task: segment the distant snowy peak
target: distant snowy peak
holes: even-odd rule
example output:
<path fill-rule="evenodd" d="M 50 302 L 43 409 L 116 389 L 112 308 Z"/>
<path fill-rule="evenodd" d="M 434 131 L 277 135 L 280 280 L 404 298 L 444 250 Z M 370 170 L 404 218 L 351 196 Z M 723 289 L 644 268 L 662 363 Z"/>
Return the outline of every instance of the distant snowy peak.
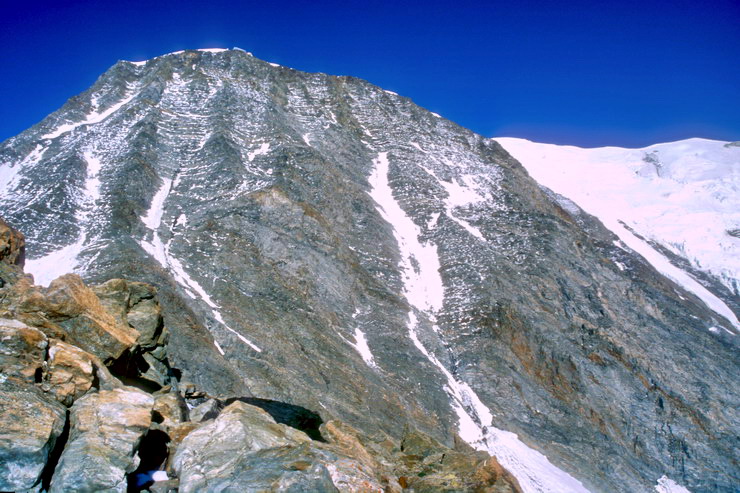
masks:
<path fill-rule="evenodd" d="M 590 149 L 537 143 L 517 138 L 495 138 L 499 143 L 526 168 L 530 175 L 542 185 L 570 199 L 587 212 L 597 217 L 628 246 L 642 255 L 657 269 L 698 296 L 711 308 L 738 326 L 736 314 L 723 302 L 683 271 L 673 266 L 650 242 L 657 243 L 672 253 L 687 260 L 693 268 L 716 277 L 729 291 L 730 296 L 736 302 L 740 288 L 740 164 L 740 147 L 732 143 L 695 138 L 636 149 L 608 147 Z"/>

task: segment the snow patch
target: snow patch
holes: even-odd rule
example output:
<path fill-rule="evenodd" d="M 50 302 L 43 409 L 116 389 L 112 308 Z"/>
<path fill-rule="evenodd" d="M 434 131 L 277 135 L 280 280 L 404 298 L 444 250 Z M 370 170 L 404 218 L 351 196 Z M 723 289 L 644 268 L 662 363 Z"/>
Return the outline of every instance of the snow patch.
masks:
<path fill-rule="evenodd" d="M 728 320 L 736 327 L 740 329 L 740 323 L 734 313 L 724 302 L 709 291 L 686 272 L 672 264 L 667 258 L 648 243 L 637 237 L 620 222 L 603 218 L 604 225 L 617 235 L 623 243 L 647 260 L 655 269 L 701 299 L 708 307 Z"/>
<path fill-rule="evenodd" d="M 99 175 L 102 167 L 100 159 L 93 155 L 90 151 L 83 152 L 83 157 L 87 165 L 87 171 L 84 192 L 89 201 L 95 202 L 101 198 L 100 189 L 101 184 Z"/>
<path fill-rule="evenodd" d="M 218 342 L 214 340 L 214 344 L 217 350 L 218 350 L 221 355 L 225 355 L 225 353 Z"/>
<path fill-rule="evenodd" d="M 373 368 L 377 368 L 374 358 L 367 342 L 365 334 L 358 328 L 356 328 L 354 333 L 355 343 L 351 345 L 356 349 L 363 359 L 367 365 Z"/>
<path fill-rule="evenodd" d="M 256 156 L 261 155 L 266 155 L 269 151 L 270 147 L 270 143 L 262 143 L 259 148 L 255 150 L 248 153 L 248 162 L 252 162 Z"/>
<path fill-rule="evenodd" d="M 412 309 L 408 315 L 408 335 L 417 348 L 445 377 L 447 381 L 445 390 L 449 396 L 451 405 L 458 417 L 459 435 L 478 450 L 483 450 L 495 456 L 503 466 L 515 476 L 526 493 L 581 493 L 587 491 L 579 481 L 550 463 L 544 455 L 528 447 L 513 433 L 492 427 L 493 416 L 468 384 L 457 379 L 421 342 L 417 334 L 418 318 Z M 374 168 L 369 178 L 371 189 L 370 194 L 377 204 L 376 208 L 384 219 L 391 224 L 401 255 L 400 266 L 403 273 L 404 293 L 410 304 L 421 312 L 425 312 L 437 331 L 435 313 L 443 306 L 444 288 L 439 271 L 440 265 L 436 245 L 422 245 L 418 239 L 420 230 L 394 198 L 388 179 L 389 164 L 386 152 L 380 152 L 374 162 Z"/>
<path fill-rule="evenodd" d="M 50 282 L 62 275 L 74 272 L 80 274 L 81 267 L 78 259 L 79 255 L 84 249 L 84 245 L 87 239 L 87 234 L 85 227 L 94 215 L 95 203 L 101 198 L 100 189 L 101 184 L 99 176 L 102 166 L 101 160 L 88 150 L 83 153 L 83 158 L 86 164 L 86 178 L 78 200 L 78 209 L 75 215 L 80 231 L 76 241 L 71 244 L 54 251 L 40 258 L 26 260 L 25 270 L 33 275 L 36 283 L 43 286 L 48 286 Z"/>
<path fill-rule="evenodd" d="M 401 264 L 403 268 L 404 294 L 411 304 L 419 310 L 436 312 L 441 308 L 444 295 L 442 279 L 439 273 L 440 266 L 436 246 L 431 244 L 422 246 L 418 239 L 421 232 L 414 222 L 408 217 L 394 197 L 388 181 L 389 165 L 388 152 L 380 152 L 374 162 L 374 168 L 369 180 L 372 188 L 370 194 L 377 205 L 377 209 L 383 218 L 393 226 L 393 232 L 401 252 Z"/>
<path fill-rule="evenodd" d="M 4 196 L 12 189 L 15 178 L 22 169 L 27 166 L 37 164 L 41 159 L 46 149 L 43 145 L 37 144 L 33 150 L 19 163 L 12 167 L 10 163 L 4 163 L 0 168 L 0 196 Z"/>
<path fill-rule="evenodd" d="M 78 263 L 77 259 L 82 250 L 85 239 L 84 236 L 80 236 L 76 242 L 57 250 L 37 259 L 27 260 L 25 264 L 25 271 L 29 273 L 33 274 L 35 283 L 42 286 L 48 286 L 55 279 L 62 275 L 73 272 L 77 267 Z"/>
<path fill-rule="evenodd" d="M 310 136 L 310 133 L 307 133 L 302 135 L 302 138 L 306 144 L 310 146 L 311 145 L 309 140 Z"/>
<path fill-rule="evenodd" d="M 164 203 L 171 190 L 172 180 L 168 178 L 162 178 L 162 184 L 154 196 L 146 215 L 141 217 L 143 223 L 150 229 L 154 231 L 158 229 L 161 223 L 161 219 L 164 211 Z"/>
<path fill-rule="evenodd" d="M 238 332 L 227 325 L 219 311 L 215 309 L 212 309 L 212 312 L 217 321 L 225 328 L 237 336 L 241 341 L 249 346 L 253 349 L 258 352 L 262 352 L 262 350 L 256 345 Z"/>
<path fill-rule="evenodd" d="M 209 306 L 215 319 L 227 329 L 239 337 L 244 343 L 261 353 L 260 348 L 226 324 L 219 310 L 220 308 L 200 284 L 187 273 L 179 259 L 170 254 L 170 243 L 164 244 L 158 234 L 164 210 L 164 204 L 172 188 L 172 179 L 164 178 L 160 187 L 153 197 L 150 207 L 146 214 L 140 217 L 142 221 L 151 231 L 152 238 L 150 242 L 144 239 L 139 242 L 143 249 L 159 262 L 162 267 L 172 274 L 175 279 L 184 289 L 188 296 L 194 299 L 199 298 Z M 178 224 L 184 215 L 179 215 Z"/>
<path fill-rule="evenodd" d="M 431 216 L 430 220 L 428 221 L 427 226 L 428 229 L 432 229 L 436 227 L 439 218 L 441 214 L 442 213 L 433 213 Z"/>
<path fill-rule="evenodd" d="M 468 222 L 456 216 L 454 212 L 454 208 L 463 207 L 484 201 L 484 197 L 478 193 L 473 177 L 469 175 L 464 175 L 456 181 L 454 179 L 450 182 L 441 179 L 430 169 L 420 165 L 425 171 L 429 174 L 444 188 L 447 193 L 447 197 L 445 200 L 446 215 L 474 236 L 486 242 L 485 238 L 479 229 L 473 226 Z M 449 166 L 454 167 L 452 163 L 446 162 Z"/>
<path fill-rule="evenodd" d="M 122 100 L 112 106 L 103 112 L 93 111 L 86 116 L 85 120 L 78 122 L 62 124 L 53 131 L 42 136 L 43 139 L 54 139 L 81 126 L 93 124 L 101 122 L 114 113 L 134 98 L 136 94 L 135 92 L 127 90 L 127 91 Z"/>
<path fill-rule="evenodd" d="M 658 480 L 658 484 L 655 486 L 655 490 L 659 493 L 692 493 L 688 489 L 678 484 L 664 475 Z"/>

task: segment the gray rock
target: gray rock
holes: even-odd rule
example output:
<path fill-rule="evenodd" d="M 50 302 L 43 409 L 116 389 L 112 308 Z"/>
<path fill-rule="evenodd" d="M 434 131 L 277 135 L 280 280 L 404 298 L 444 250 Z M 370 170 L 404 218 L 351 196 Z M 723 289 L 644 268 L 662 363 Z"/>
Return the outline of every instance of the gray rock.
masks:
<path fill-rule="evenodd" d="M 331 454 L 318 452 L 306 444 L 302 446 L 290 446 L 260 450 L 241 457 L 229 470 L 229 475 L 208 476 L 205 480 L 194 485 L 191 477 L 187 483 L 181 479 L 179 492 L 186 493 L 198 491 L 209 492 L 234 492 L 255 493 L 268 491 L 273 492 L 308 493 L 324 492 L 328 493 L 339 491 L 333 482 L 330 472 L 322 461 Z M 353 491 L 349 489 L 342 491 Z"/>
<path fill-rule="evenodd" d="M 29 383 L 34 383 L 40 376 L 44 365 L 46 350 L 48 346 L 48 339 L 44 333 L 17 320 L 0 318 L 0 378 L 14 377 Z"/>
<path fill-rule="evenodd" d="M 118 389 L 89 394 L 76 401 L 71 410 L 71 428 L 69 440 L 62 454 L 53 476 L 50 492 L 83 491 L 125 492 L 127 487 L 126 474 L 131 472 L 136 468 L 135 455 L 136 449 L 142 437 L 150 426 L 154 399 L 149 395 L 137 389 L 127 387 Z"/>
<path fill-rule="evenodd" d="M 25 238 L 20 232 L 12 228 L 0 217 L 0 263 L 23 267 L 25 260 Z"/>
<path fill-rule="evenodd" d="M 61 402 L 70 407 L 74 401 L 89 391 L 94 384 L 96 363 L 94 356 L 76 347 L 58 340 L 53 340 L 48 353 L 48 369 L 45 378 L 44 387 Z"/>
<path fill-rule="evenodd" d="M 267 413 L 260 408 L 236 401 L 224 409 L 215 421 L 209 422 L 187 435 L 177 449 L 173 462 L 174 468 L 180 480 L 180 492 L 199 491 L 209 485 L 217 478 L 228 481 L 244 457 L 259 450 L 310 442 L 310 438 L 302 432 L 281 424 L 277 424 Z"/>
<path fill-rule="evenodd" d="M 221 405 L 216 399 L 209 399 L 190 410 L 189 415 L 190 420 L 194 422 L 199 422 L 208 419 L 212 419 L 216 418 L 221 410 Z"/>
<path fill-rule="evenodd" d="M 0 416 L 2 416 L 2 430 L 0 434 L 0 491 L 18 491 L 32 488 L 39 484 L 48 458 L 56 443 L 58 437 L 62 434 L 66 420 L 66 409 L 52 398 L 45 395 L 33 386 L 0 374 Z"/>

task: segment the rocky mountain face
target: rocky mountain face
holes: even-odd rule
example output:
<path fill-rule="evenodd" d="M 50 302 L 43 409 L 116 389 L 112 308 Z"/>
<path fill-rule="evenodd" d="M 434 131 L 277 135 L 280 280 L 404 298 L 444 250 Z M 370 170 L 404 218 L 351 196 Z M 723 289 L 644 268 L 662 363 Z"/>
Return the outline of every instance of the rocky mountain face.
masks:
<path fill-rule="evenodd" d="M 26 235 L 29 268 L 41 285 L 71 270 L 93 285 L 119 278 L 155 286 L 167 330 L 167 366 L 180 384 L 181 394 L 211 399 L 210 427 L 235 430 L 228 449 L 211 450 L 210 431 L 188 433 L 172 457 L 183 490 L 216 490 L 225 484 L 209 478 L 207 468 L 225 470 L 242 485 L 254 481 L 258 460 L 269 460 L 265 475 L 299 470 L 319 482 L 306 490 L 330 489 L 325 469 L 335 487 L 345 491 L 327 454 L 349 455 L 337 448 L 328 451 L 289 430 L 274 431 L 267 447 L 252 448 L 244 428 L 267 426 L 267 417 L 240 403 L 275 402 L 309 411 L 324 423 L 343 422 L 336 434 L 359 444 L 379 464 L 372 487 L 461 491 L 495 487 L 534 492 L 680 491 L 733 491 L 738 482 L 737 326 L 694 293 L 666 276 L 600 222 L 563 197 L 543 188 L 499 145 L 360 79 L 304 73 L 262 61 L 238 49 L 173 53 L 144 62 L 118 62 L 91 87 L 37 125 L 0 145 L 0 215 Z M 118 350 L 128 348 L 99 338 L 113 373 Z M 470 447 L 495 457 L 507 472 L 483 464 Z M 152 369 L 156 350 L 140 345 Z M 45 320 L 19 319 L 41 331 Z M 56 403 L 56 422 L 63 423 L 63 403 Z M 453 475 L 449 483 L 422 481 Z M 89 439 L 72 431 L 72 444 Z M 82 397 L 91 407 L 99 397 Z M 330 441 L 326 427 L 317 436 Z"/>
<path fill-rule="evenodd" d="M 340 491 L 450 491 L 469 490 L 508 493 L 522 492 L 517 482 L 494 458 L 460 444 L 454 450 L 419 432 L 407 430 L 400 439 L 368 437 L 338 419 L 324 423 L 314 412 L 286 403 L 246 397 L 218 400 L 198 391 L 168 364 L 168 336 L 155 289 L 150 285 L 118 279 L 88 287 L 73 273 L 53 280 L 48 288 L 36 286 L 22 273 L 23 237 L 0 220 L 0 359 L 0 408 L 3 418 L 0 436 L 0 490 L 33 492 L 102 491 L 113 492 L 140 491 Z"/>

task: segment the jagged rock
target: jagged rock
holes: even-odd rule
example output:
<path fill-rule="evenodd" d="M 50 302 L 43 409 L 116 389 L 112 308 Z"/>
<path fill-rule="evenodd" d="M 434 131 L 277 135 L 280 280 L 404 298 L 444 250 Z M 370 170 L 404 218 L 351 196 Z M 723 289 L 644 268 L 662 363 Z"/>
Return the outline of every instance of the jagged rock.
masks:
<path fill-rule="evenodd" d="M 209 419 L 215 419 L 221 410 L 221 404 L 215 399 L 209 399 L 198 405 L 189 411 L 189 419 L 194 422 L 200 422 Z"/>
<path fill-rule="evenodd" d="M 168 369 L 166 365 L 149 353 L 143 353 L 141 356 L 145 364 L 145 370 L 139 372 L 138 378 L 145 381 L 151 382 L 163 388 L 170 380 L 168 374 Z"/>
<path fill-rule="evenodd" d="M 230 467 L 228 475 L 210 476 L 194 488 L 192 482 L 185 482 L 181 477 L 179 493 L 188 493 L 196 491 L 211 492 L 225 491 L 250 493 L 265 492 L 285 492 L 308 493 L 319 492 L 326 493 L 339 492 L 325 463 L 335 460 L 329 453 L 313 449 L 308 443 L 298 446 L 281 447 L 259 450 L 247 455 L 243 455 Z M 370 489 L 366 491 L 381 491 Z"/>
<path fill-rule="evenodd" d="M 53 340 L 48 352 L 48 368 L 44 387 L 62 403 L 69 406 L 77 399 L 89 391 L 92 387 L 95 376 L 94 356 L 76 347 L 61 341 Z"/>
<path fill-rule="evenodd" d="M 332 420 L 323 424 L 320 429 L 321 435 L 343 455 L 347 456 L 359 461 L 368 468 L 380 473 L 383 467 L 376 456 L 367 450 L 360 437 L 360 433 L 355 429 L 349 425 L 338 420 Z"/>
<path fill-rule="evenodd" d="M 167 435 L 170 440 L 167 444 L 168 450 L 168 455 L 166 469 L 167 472 L 172 475 L 176 474 L 174 467 L 174 460 L 178 449 L 183 440 L 193 431 L 197 429 L 201 426 L 201 423 L 189 421 L 186 421 L 181 423 L 174 423 L 167 427 Z"/>
<path fill-rule="evenodd" d="M 418 492 L 430 492 L 477 491 L 491 493 L 521 493 L 522 489 L 515 477 L 503 469 L 496 459 L 483 452 L 477 451 L 463 442 L 458 444 L 458 449 L 451 449 L 441 444 L 433 438 L 414 430 L 409 430 L 403 436 L 400 449 L 401 455 L 396 455 L 395 472 L 397 476 L 403 478 L 402 485 Z"/>
<path fill-rule="evenodd" d="M 20 278 L 6 288 L 5 295 L 0 300 L 0 315 L 17 319 L 42 331 L 49 337 L 63 340 L 76 346 L 105 362 L 110 363 L 134 346 L 139 336 L 138 332 L 132 327 L 119 323 L 111 314 L 107 312 L 95 294 L 85 286 L 80 277 L 69 273 L 52 282 L 48 289 L 34 286 L 28 278 Z"/>
<path fill-rule="evenodd" d="M 156 288 L 145 283 L 129 281 L 122 279 L 112 279 L 102 284 L 90 287 L 92 291 L 96 293 L 102 304 L 110 313 L 114 315 L 121 324 L 133 326 L 139 333 L 138 343 L 142 348 L 149 349 L 162 344 L 163 331 L 161 309 L 156 297 Z"/>
<path fill-rule="evenodd" d="M 25 239 L 22 233 L 12 228 L 0 217 L 0 263 L 3 263 L 23 267 L 25 260 Z"/>
<path fill-rule="evenodd" d="M 150 493 L 174 493 L 178 491 L 179 484 L 179 480 L 175 479 L 169 479 L 171 480 L 161 481 L 157 482 L 148 488 Z"/>
<path fill-rule="evenodd" d="M 181 398 L 178 394 L 171 392 L 155 395 L 155 399 L 153 409 L 156 422 L 161 418 L 161 425 L 165 427 L 170 427 L 185 420 L 185 416 L 183 410 L 184 404 Z"/>
<path fill-rule="evenodd" d="M 360 433 L 352 427 L 342 422 L 334 420 L 326 423 L 321 427 L 322 434 L 329 442 L 330 450 L 351 458 L 361 465 L 367 475 L 374 478 L 380 478 L 380 483 L 385 490 L 410 488 L 414 491 L 471 491 L 513 493 L 521 493 L 521 489 L 516 479 L 503 469 L 495 459 L 466 445 L 461 445 L 459 450 L 446 447 L 433 438 L 414 430 L 407 431 L 398 446 L 387 442 L 375 442 L 362 437 Z M 350 471 L 358 469 L 356 464 Z M 400 478 L 400 484 L 396 482 L 396 478 Z"/>
<path fill-rule="evenodd" d="M 2 427 L 0 431 L 0 491 L 16 491 L 29 489 L 38 484 L 50 454 L 63 431 L 66 419 L 66 409 L 59 403 L 44 394 L 32 385 L 19 382 L 4 375 L 0 379 L 0 416 L 2 416 Z"/>
<path fill-rule="evenodd" d="M 207 423 L 189 434 L 178 447 L 173 463 L 175 471 L 180 479 L 180 488 L 181 492 L 199 491 L 207 485 L 212 486 L 215 480 L 228 480 L 248 455 L 260 450 L 305 443 L 312 441 L 304 433 L 284 425 L 278 424 L 263 409 L 237 401 L 225 408 L 215 421 Z"/>
<path fill-rule="evenodd" d="M 45 355 L 48 342 L 46 335 L 38 329 L 30 327 L 20 321 L 0 318 L 0 378 L 16 377 L 28 383 L 33 383 L 40 379 L 45 359 Z"/>
<path fill-rule="evenodd" d="M 86 395 L 75 402 L 71 410 L 71 428 L 69 441 L 63 452 L 53 477 L 50 492 L 77 491 L 96 491 L 125 492 L 127 487 L 126 474 L 136 469 L 135 454 L 139 442 L 150 426 L 154 400 L 151 395 L 137 389 L 126 387 L 123 388 Z"/>
<path fill-rule="evenodd" d="M 34 297 L 22 304 L 25 311 L 43 311 L 49 319 L 56 322 L 68 332 L 70 341 L 79 347 L 99 357 L 105 362 L 117 359 L 127 350 L 136 344 L 139 335 L 136 330 L 117 321 L 111 314 L 107 312 L 94 292 L 86 287 L 79 276 L 72 274 L 67 274 L 53 281 L 41 299 Z"/>

